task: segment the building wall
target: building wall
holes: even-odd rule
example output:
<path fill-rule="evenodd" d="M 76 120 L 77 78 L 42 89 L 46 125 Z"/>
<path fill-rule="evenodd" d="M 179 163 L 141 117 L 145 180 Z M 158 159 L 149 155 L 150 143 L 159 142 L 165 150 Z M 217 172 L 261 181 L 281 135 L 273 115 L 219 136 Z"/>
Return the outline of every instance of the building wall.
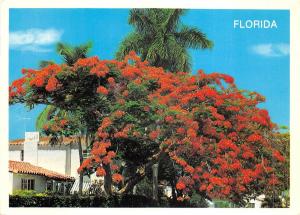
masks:
<path fill-rule="evenodd" d="M 79 153 L 78 149 L 71 149 L 71 169 L 70 173 L 71 171 L 71 176 L 76 177 L 78 176 L 77 169 L 79 168 L 80 164 Z"/>
<path fill-rule="evenodd" d="M 19 150 L 11 151 L 10 149 L 9 154 L 9 160 L 20 161 L 21 161 L 21 150 Z"/>
<path fill-rule="evenodd" d="M 10 173 L 10 178 L 9 176 L 11 186 L 10 191 L 10 195 L 13 191 L 17 190 L 21 190 L 21 179 L 34 179 L 35 181 L 35 191 L 40 192 L 44 192 L 46 189 L 46 177 L 42 176 L 25 174 Z"/>
<path fill-rule="evenodd" d="M 65 170 L 66 164 L 66 151 L 65 149 L 61 150 L 56 149 L 54 150 L 47 149 L 43 150 L 38 150 L 38 166 L 54 171 L 59 172 L 57 173 L 65 174 L 66 172 L 66 168 Z"/>
<path fill-rule="evenodd" d="M 54 171 L 58 172 L 62 174 L 69 175 L 74 177 L 78 177 L 77 169 L 78 169 L 80 165 L 80 161 L 79 156 L 78 147 L 76 143 L 70 145 L 56 145 L 52 146 L 48 145 L 39 145 L 37 153 L 37 163 L 33 165 L 35 165 Z M 9 145 L 9 160 L 21 161 L 21 150 L 23 150 L 23 145 Z M 27 153 L 27 157 L 30 161 L 29 155 Z M 26 155 L 24 150 L 24 159 Z"/>
<path fill-rule="evenodd" d="M 28 162 L 34 165 L 38 165 L 38 143 L 39 142 L 28 139 L 30 140 L 26 140 L 23 144 L 24 150 L 24 162 Z M 26 137 L 26 134 L 37 133 L 35 132 L 26 132 L 25 135 Z"/>

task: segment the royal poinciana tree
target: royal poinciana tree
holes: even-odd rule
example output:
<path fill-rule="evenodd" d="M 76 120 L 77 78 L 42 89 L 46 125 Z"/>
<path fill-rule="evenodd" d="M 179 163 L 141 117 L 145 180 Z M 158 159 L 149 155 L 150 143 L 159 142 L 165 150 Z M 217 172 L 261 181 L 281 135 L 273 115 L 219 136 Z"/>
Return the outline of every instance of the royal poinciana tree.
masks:
<path fill-rule="evenodd" d="M 39 70 L 23 69 L 23 77 L 13 82 L 10 87 L 10 104 L 23 103 L 31 107 L 37 104 L 53 105 L 63 110 L 83 116 L 82 120 L 93 129 L 96 135 L 90 157 L 85 160 L 77 171 L 87 173 L 96 172 L 97 176 L 104 176 L 107 195 L 128 193 L 146 176 L 146 172 L 155 164 L 166 157 L 173 161 L 177 171 L 175 176 L 177 200 L 188 200 L 195 192 L 207 198 L 218 198 L 225 199 L 241 204 L 246 200 L 260 194 L 269 192 L 282 183 L 284 179 L 276 169 L 285 165 L 286 159 L 278 149 L 277 127 L 271 121 L 267 111 L 256 106 L 265 99 L 257 93 L 239 90 L 234 83 L 234 79 L 228 75 L 217 73 L 207 74 L 199 70 L 197 76 L 182 72 L 176 73 L 165 72 L 163 68 L 150 66 L 141 60 L 133 51 L 121 61 L 111 60 L 101 60 L 97 57 L 79 59 L 73 66 L 53 64 Z M 49 132 L 61 132 L 74 125 L 71 119 L 56 118 L 45 130 Z M 124 162 L 132 165 L 132 171 L 126 174 L 121 171 Z"/>

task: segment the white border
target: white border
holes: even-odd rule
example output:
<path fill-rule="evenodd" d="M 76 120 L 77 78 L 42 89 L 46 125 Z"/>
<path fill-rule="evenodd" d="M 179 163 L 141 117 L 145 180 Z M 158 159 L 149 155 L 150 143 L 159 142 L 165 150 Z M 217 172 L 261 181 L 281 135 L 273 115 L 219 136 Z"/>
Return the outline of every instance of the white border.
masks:
<path fill-rule="evenodd" d="M 164 213 L 181 214 L 185 213 L 210 214 L 242 214 L 246 215 L 259 214 L 269 214 L 280 215 L 285 214 L 300 215 L 300 177 L 297 156 L 300 156 L 300 92 L 299 88 L 300 84 L 300 62 L 299 58 L 300 54 L 300 0 L 204 0 L 163 0 L 159 1 L 133 0 L 112 0 L 108 1 L 98 0 L 74 0 L 70 1 L 52 0 L 6 0 L 1 3 L 1 9 L 0 16 L 1 20 L 0 27 L 1 31 L 0 40 L 0 65 L 1 69 L 0 90 L 0 111 L 1 115 L 0 132 L 1 141 L 0 146 L 1 155 L 0 170 L 0 179 L 1 183 L 0 192 L 0 214 L 6 215 L 15 214 L 30 215 L 43 213 L 48 214 L 78 214 L 89 213 L 130 214 L 134 213 L 151 214 Z M 16 208 L 8 208 L 8 186 L 4 186 L 8 183 L 7 165 L 8 155 L 8 91 L 8 63 L 9 49 L 8 45 L 9 21 L 9 16 L 8 12 L 9 8 L 182 8 L 205 9 L 286 9 L 290 10 L 291 20 L 290 18 L 291 36 L 290 45 L 291 49 L 290 62 L 290 121 L 291 143 L 291 166 L 290 170 L 291 180 L 291 208 L 287 209 L 192 209 L 170 208 L 166 209 L 160 208 L 138 209 L 122 209 L 78 208 L 74 209 L 64 208 L 36 209 L 24 208 L 20 209 Z"/>

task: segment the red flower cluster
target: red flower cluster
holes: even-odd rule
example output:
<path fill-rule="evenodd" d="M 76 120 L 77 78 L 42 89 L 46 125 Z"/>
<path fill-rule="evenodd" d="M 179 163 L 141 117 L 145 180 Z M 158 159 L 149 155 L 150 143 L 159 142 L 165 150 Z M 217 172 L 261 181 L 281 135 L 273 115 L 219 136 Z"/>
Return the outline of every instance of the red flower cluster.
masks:
<path fill-rule="evenodd" d="M 263 137 L 261 135 L 257 134 L 251 134 L 247 139 L 247 141 L 252 142 L 259 142 L 263 140 Z"/>
<path fill-rule="evenodd" d="M 108 95 L 109 91 L 104 87 L 103 86 L 99 86 L 97 89 L 97 93 L 103 94 L 104 95 Z"/>
<path fill-rule="evenodd" d="M 117 110 L 114 114 L 114 115 L 116 118 L 120 118 L 125 115 L 125 112 L 120 110 Z"/>
<path fill-rule="evenodd" d="M 56 90 L 56 89 L 58 85 L 58 80 L 54 77 L 50 77 L 47 84 L 45 88 L 48 92 L 52 92 L 52 91 Z"/>
<path fill-rule="evenodd" d="M 158 137 L 160 133 L 160 131 L 158 130 L 153 130 L 155 131 L 151 131 L 149 134 L 149 138 L 152 140 L 156 140 Z"/>
<path fill-rule="evenodd" d="M 181 181 L 179 181 L 176 185 L 176 189 L 178 190 L 182 190 L 186 188 L 186 185 Z"/>
<path fill-rule="evenodd" d="M 285 161 L 285 157 L 281 155 L 281 153 L 279 151 L 275 150 L 273 152 L 273 157 L 277 159 L 278 161 L 283 162 Z"/>
<path fill-rule="evenodd" d="M 112 178 L 113 182 L 118 183 L 119 183 L 123 180 L 123 176 L 120 174 L 116 174 L 118 173 L 114 174 L 113 173 Z"/>
<path fill-rule="evenodd" d="M 99 167 L 98 169 L 97 167 L 96 174 L 97 177 L 101 177 L 106 175 L 106 171 L 101 167 Z"/>

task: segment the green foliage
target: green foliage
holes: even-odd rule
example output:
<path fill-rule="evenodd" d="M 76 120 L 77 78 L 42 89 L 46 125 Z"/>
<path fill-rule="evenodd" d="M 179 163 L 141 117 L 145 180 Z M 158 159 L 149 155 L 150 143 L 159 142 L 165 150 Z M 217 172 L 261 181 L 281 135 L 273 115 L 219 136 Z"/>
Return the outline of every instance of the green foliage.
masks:
<path fill-rule="evenodd" d="M 152 198 L 152 180 L 151 180 L 147 177 L 145 177 L 141 182 L 136 185 L 136 194 L 138 195 L 142 195 L 146 196 L 150 198 Z"/>
<path fill-rule="evenodd" d="M 48 65 L 55 64 L 55 62 L 53 61 L 48 61 L 42 60 L 44 61 L 40 61 L 39 66 L 41 68 L 47 67 Z"/>
<path fill-rule="evenodd" d="M 118 196 L 111 196 L 106 198 L 98 195 L 94 196 L 81 196 L 77 195 L 63 196 L 56 195 L 48 196 L 27 196 L 9 195 L 9 207 L 105 207 L 157 207 L 157 204 L 149 197 L 142 195 L 129 195 L 129 194 L 122 197 Z M 165 199 L 160 201 L 159 207 L 205 207 L 202 201 L 201 205 L 198 200 L 194 201 L 190 203 L 186 201 L 183 202 L 173 201 L 169 199 Z"/>
<path fill-rule="evenodd" d="M 51 105 L 47 105 L 38 116 L 36 120 L 36 127 L 37 131 L 41 131 L 43 130 L 43 126 L 48 122 L 53 114 L 56 110 L 56 108 L 55 107 Z"/>
<path fill-rule="evenodd" d="M 200 195 L 195 192 L 194 192 L 189 202 L 192 207 L 197 207 L 204 208 L 208 207 L 208 204 L 203 196 Z"/>
<path fill-rule="evenodd" d="M 56 49 L 57 49 L 57 53 L 63 58 L 64 62 L 71 66 L 72 65 L 79 59 L 82 58 L 86 58 L 88 53 L 92 46 L 92 43 L 90 42 L 86 43 L 88 44 L 84 44 L 77 46 L 71 46 L 68 44 L 62 43 L 58 43 Z"/>
<path fill-rule="evenodd" d="M 9 198 L 9 206 L 12 207 L 108 207 L 113 205 L 107 204 L 107 201 L 109 204 L 109 201 L 103 197 L 95 196 L 91 197 L 87 196 L 83 196 L 81 197 L 77 195 L 67 196 L 60 196 L 56 195 L 50 196 L 19 196 L 11 195 Z"/>
<path fill-rule="evenodd" d="M 92 43 L 88 41 L 88 43 L 77 46 L 72 46 L 68 44 L 62 43 L 58 43 L 56 47 L 57 53 L 62 57 L 64 61 L 67 65 L 72 66 L 77 60 L 82 58 L 86 58 L 88 53 L 92 47 Z M 38 115 L 36 122 L 36 128 L 38 131 L 42 131 L 45 124 L 55 116 L 58 116 L 67 115 L 67 112 L 61 108 L 51 105 L 47 105 L 43 111 Z M 61 78 L 61 81 L 67 77 L 74 75 L 74 74 L 66 71 L 58 75 L 58 78 Z M 54 62 L 52 61 L 41 61 L 40 64 L 40 68 L 44 68 L 50 64 L 54 64 Z M 77 129 L 81 121 L 81 119 L 77 119 L 76 122 L 74 119 L 72 123 L 77 125 Z M 68 136 L 77 132 L 78 132 L 78 130 L 70 133 L 70 132 L 65 135 Z M 77 117 L 73 115 L 71 118 Z M 67 100 L 67 95 L 66 98 Z"/>
<path fill-rule="evenodd" d="M 120 60 L 132 50 L 133 50 L 139 54 L 143 60 L 149 61 L 151 65 L 164 68 L 167 70 L 175 72 L 180 71 L 191 71 L 191 60 L 187 50 L 188 48 L 201 49 L 212 48 L 213 44 L 206 36 L 205 34 L 198 29 L 193 27 L 189 27 L 181 24 L 180 18 L 186 11 L 182 9 L 131 9 L 129 17 L 129 23 L 134 27 L 134 31 L 127 36 L 120 45 L 115 57 Z"/>
<path fill-rule="evenodd" d="M 223 200 L 219 200 L 215 199 L 214 201 L 213 199 L 213 202 L 215 206 L 215 208 L 233 208 L 236 206 L 231 202 Z"/>
<path fill-rule="evenodd" d="M 13 193 L 13 195 L 18 196 L 25 196 L 23 197 L 30 196 L 47 196 L 47 194 L 45 193 L 39 193 L 33 190 L 15 190 Z"/>
<path fill-rule="evenodd" d="M 155 206 L 155 202 L 153 200 L 142 195 L 125 195 L 121 198 L 120 202 L 120 206 L 123 207 L 151 207 Z"/>

